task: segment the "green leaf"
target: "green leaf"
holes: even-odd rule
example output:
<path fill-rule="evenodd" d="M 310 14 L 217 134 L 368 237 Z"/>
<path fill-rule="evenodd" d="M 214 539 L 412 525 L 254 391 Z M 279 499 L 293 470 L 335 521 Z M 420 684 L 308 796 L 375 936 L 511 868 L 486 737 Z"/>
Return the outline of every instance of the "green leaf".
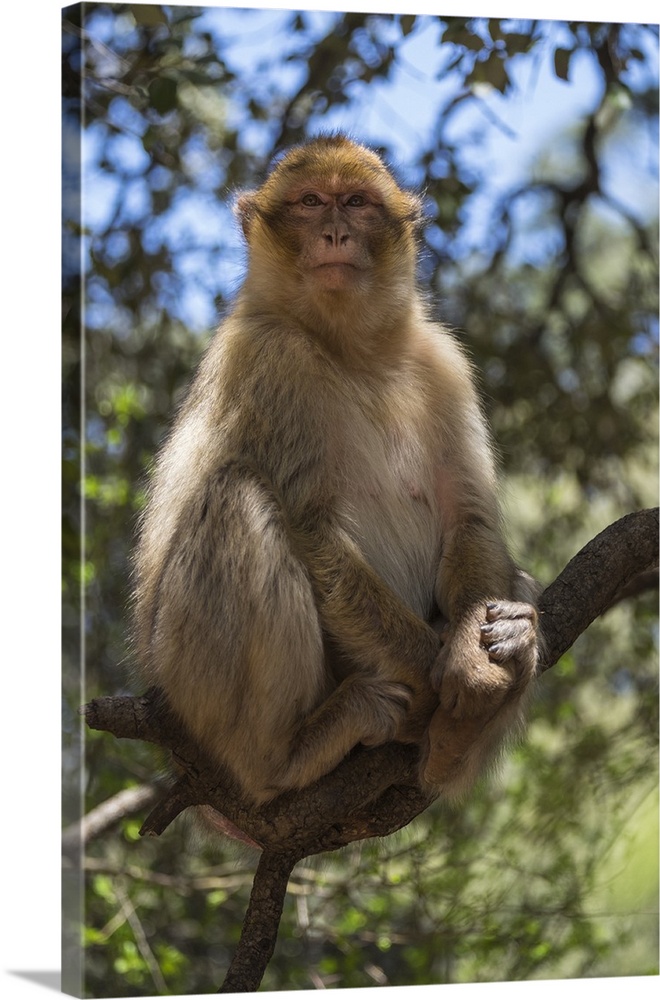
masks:
<path fill-rule="evenodd" d="M 116 895 L 110 878 L 105 875 L 96 875 L 93 880 L 93 886 L 95 894 L 107 902 L 112 905 L 116 904 Z"/>
<path fill-rule="evenodd" d="M 558 78 L 563 80 L 568 81 L 570 59 L 573 53 L 574 49 L 567 49 L 559 48 L 555 50 L 554 59 L 554 63 L 555 73 Z"/>
<path fill-rule="evenodd" d="M 131 4 L 130 9 L 136 22 L 147 27 L 155 27 L 159 25 L 168 25 L 168 20 L 162 8 L 156 5 L 143 5 Z"/>
<path fill-rule="evenodd" d="M 495 52 L 489 56 L 488 60 L 476 62 L 468 78 L 473 84 L 488 84 L 501 93 L 504 93 L 510 82 L 506 69 L 505 61 Z"/>
<path fill-rule="evenodd" d="M 83 930 L 83 946 L 102 944 L 106 943 L 106 935 L 101 931 L 92 927 L 85 927 Z"/>
<path fill-rule="evenodd" d="M 160 115 L 164 115 L 173 110 L 177 104 L 177 81 L 168 77 L 162 76 L 152 81 L 148 88 L 150 102 L 155 111 Z"/>
<path fill-rule="evenodd" d="M 456 19 L 457 23 L 449 23 L 442 36 L 442 43 L 449 42 L 460 45 L 469 50 L 479 52 L 485 48 L 485 43 L 481 37 L 468 29 L 465 24 L 461 19 Z"/>

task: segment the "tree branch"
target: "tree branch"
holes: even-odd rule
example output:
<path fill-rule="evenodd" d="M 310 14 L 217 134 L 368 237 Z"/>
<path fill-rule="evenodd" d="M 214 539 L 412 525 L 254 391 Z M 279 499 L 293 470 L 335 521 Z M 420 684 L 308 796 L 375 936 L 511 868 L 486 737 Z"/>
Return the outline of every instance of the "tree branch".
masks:
<path fill-rule="evenodd" d="M 156 688 L 141 697 L 101 698 L 91 702 L 83 709 L 88 726 L 123 738 L 147 740 L 170 749 L 179 776 L 144 823 L 142 832 L 158 836 L 185 807 L 201 805 L 210 806 L 264 850 L 256 873 L 241 940 L 221 992 L 256 990 L 273 951 L 288 878 L 295 863 L 306 856 L 333 850 L 357 840 L 389 834 L 407 825 L 434 800 L 420 789 L 417 782 L 418 750 L 414 747 L 393 743 L 376 748 L 357 747 L 335 770 L 307 789 L 289 792 L 257 809 L 241 795 L 240 790 L 199 750 Z M 544 651 L 539 674 L 552 667 L 593 620 L 618 601 L 635 578 L 658 565 L 658 508 L 629 514 L 605 529 L 578 553 L 539 599 L 541 637 Z"/>
<path fill-rule="evenodd" d="M 274 950 L 289 877 L 299 858 L 292 853 L 280 854 L 266 850 L 262 853 L 255 875 L 253 886 L 240 940 L 224 981 L 217 993 L 251 992 L 257 990 Z"/>
<path fill-rule="evenodd" d="M 611 607 L 636 577 L 658 566 L 659 531 L 658 526 L 658 507 L 628 514 L 606 528 L 586 545 L 567 565 L 557 578 L 542 594 L 539 603 L 544 650 L 543 660 L 539 667 L 539 673 L 549 669 L 566 652 L 593 621 Z"/>
<path fill-rule="evenodd" d="M 82 847 L 105 832 L 108 828 L 118 823 L 125 817 L 138 813 L 154 805 L 161 793 L 155 785 L 144 784 L 137 787 L 124 789 L 92 810 L 79 821 L 65 828 L 62 833 L 62 854 L 72 858 L 77 858 Z"/>

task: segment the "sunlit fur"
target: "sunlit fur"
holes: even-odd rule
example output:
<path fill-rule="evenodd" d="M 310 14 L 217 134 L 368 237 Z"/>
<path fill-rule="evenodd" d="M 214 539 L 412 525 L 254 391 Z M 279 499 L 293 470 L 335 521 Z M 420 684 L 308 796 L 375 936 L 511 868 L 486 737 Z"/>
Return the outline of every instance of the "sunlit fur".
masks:
<path fill-rule="evenodd" d="M 261 188 L 238 197 L 237 210 L 248 245 L 248 273 L 234 306 L 207 352 L 158 462 L 136 556 L 136 645 L 143 678 L 163 688 L 172 705 L 211 754 L 257 802 L 308 784 L 334 768 L 354 745 L 397 739 L 420 742 L 423 748 L 420 778 L 448 795 L 467 788 L 516 721 L 536 661 L 535 612 L 531 606 L 507 603 L 530 597 L 502 542 L 492 450 L 477 399 L 472 371 L 455 339 L 431 319 L 415 284 L 417 234 L 422 213 L 418 197 L 402 190 L 376 154 L 342 136 L 327 136 L 295 148 L 279 161 Z M 450 622 L 441 642 L 429 621 L 440 612 Z M 480 628 L 490 615 L 490 654 Z"/>

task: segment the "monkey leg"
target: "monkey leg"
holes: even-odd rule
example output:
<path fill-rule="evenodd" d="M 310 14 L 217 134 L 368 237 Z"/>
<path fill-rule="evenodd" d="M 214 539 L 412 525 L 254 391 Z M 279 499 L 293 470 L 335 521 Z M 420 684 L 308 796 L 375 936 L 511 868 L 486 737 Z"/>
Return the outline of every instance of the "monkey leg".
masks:
<path fill-rule="evenodd" d="M 395 738 L 404 720 L 411 698 L 411 692 L 405 685 L 388 682 L 367 673 L 356 673 L 345 679 L 309 718 L 305 719 L 293 732 L 287 757 L 278 768 L 273 785 L 265 790 L 264 798 L 273 796 L 291 788 L 302 788 L 334 769 L 357 743 L 374 746 Z"/>
<path fill-rule="evenodd" d="M 520 724 L 525 696 L 535 672 L 537 661 L 537 611 L 532 605 L 518 602 L 500 601 L 487 604 L 485 620 L 480 627 L 480 640 L 492 671 L 499 671 L 499 676 L 493 682 L 485 678 L 479 700 L 468 700 L 468 712 L 458 690 L 462 678 L 457 673 L 450 676 L 448 688 L 444 690 L 440 681 L 440 703 L 430 723 L 421 772 L 423 781 L 450 797 L 458 797 L 468 790 L 483 768 L 496 754 L 507 736 Z M 465 678 L 466 684 L 469 690 L 470 678 Z"/>
<path fill-rule="evenodd" d="M 193 734 L 255 800 L 264 801 L 287 788 L 302 787 L 334 768 L 356 743 L 381 743 L 392 737 L 404 718 L 410 695 L 408 687 L 365 673 L 355 673 L 338 684 L 327 667 L 321 627 L 306 565 L 292 550 L 286 520 L 277 496 L 266 481 L 244 463 L 233 462 L 218 472 L 189 507 L 178 534 L 173 537 L 158 591 L 151 642 L 152 676 Z"/>

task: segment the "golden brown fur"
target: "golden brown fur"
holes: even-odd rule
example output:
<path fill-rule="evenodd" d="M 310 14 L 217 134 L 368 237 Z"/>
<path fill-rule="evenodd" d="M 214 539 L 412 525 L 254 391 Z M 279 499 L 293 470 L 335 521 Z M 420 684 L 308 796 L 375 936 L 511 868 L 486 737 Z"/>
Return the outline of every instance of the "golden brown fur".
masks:
<path fill-rule="evenodd" d="M 472 781 L 516 718 L 535 663 L 535 611 L 528 605 L 509 603 L 530 596 L 502 541 L 491 446 L 479 407 L 470 366 L 452 335 L 430 320 L 415 284 L 416 232 L 422 215 L 419 199 L 401 189 L 376 155 L 340 135 L 316 139 L 284 156 L 258 191 L 240 196 L 238 209 L 249 250 L 248 274 L 232 311 L 210 346 L 158 463 L 137 551 L 136 638 L 143 677 L 160 686 L 193 733 L 256 801 L 264 801 L 284 789 L 305 786 L 336 766 L 353 746 L 400 738 L 424 743 L 422 777 L 443 792 L 459 792 Z M 438 608 L 449 623 L 444 646 L 429 621 Z"/>

